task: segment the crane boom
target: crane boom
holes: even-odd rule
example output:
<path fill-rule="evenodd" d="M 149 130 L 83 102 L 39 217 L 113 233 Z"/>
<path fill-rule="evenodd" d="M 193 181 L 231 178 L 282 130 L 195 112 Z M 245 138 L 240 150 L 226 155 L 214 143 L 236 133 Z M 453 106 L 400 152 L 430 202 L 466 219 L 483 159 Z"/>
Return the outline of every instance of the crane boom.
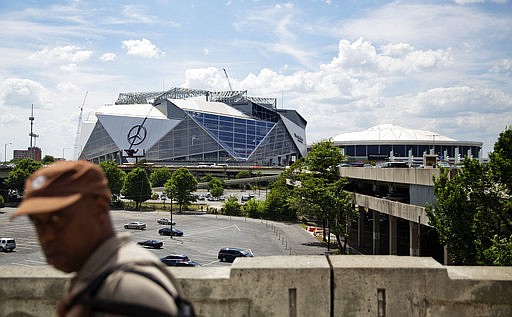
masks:
<path fill-rule="evenodd" d="M 76 134 L 75 138 L 74 151 L 73 159 L 78 159 L 79 154 L 79 144 L 80 140 L 81 128 L 82 122 L 83 110 L 88 93 L 86 90 L 86 93 L 84 97 L 83 102 L 80 108 L 80 111 L 77 126 Z"/>
<path fill-rule="evenodd" d="M 228 84 L 231 92 L 232 90 L 233 92 L 232 84 L 231 86 L 230 80 L 228 76 L 227 72 L 225 68 L 223 68 L 224 73 L 228 82 Z"/>

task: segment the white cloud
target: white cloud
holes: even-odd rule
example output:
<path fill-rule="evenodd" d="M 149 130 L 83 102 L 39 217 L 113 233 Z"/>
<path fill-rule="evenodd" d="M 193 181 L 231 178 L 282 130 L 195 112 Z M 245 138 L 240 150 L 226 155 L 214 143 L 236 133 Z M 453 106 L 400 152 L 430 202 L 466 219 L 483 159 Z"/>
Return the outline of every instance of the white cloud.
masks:
<path fill-rule="evenodd" d="M 127 17 L 131 20 L 131 22 L 151 23 L 155 23 L 159 20 L 157 17 L 144 14 L 141 6 L 131 5 L 127 5 L 122 8 L 122 14 Z"/>
<path fill-rule="evenodd" d="M 209 55 L 209 49 L 207 48 L 203 48 L 203 54 L 205 55 Z"/>
<path fill-rule="evenodd" d="M 512 71 L 512 59 L 501 59 L 497 64 L 492 67 L 490 71 L 496 73 L 508 73 Z"/>
<path fill-rule="evenodd" d="M 463 86 L 459 87 L 436 88 L 422 92 L 407 102 L 409 104 L 404 106 L 410 114 L 422 116 L 435 116 L 439 117 L 448 116 L 456 116 L 466 113 L 479 113 L 483 114 L 496 113 L 504 113 L 512 111 L 512 95 L 508 95 L 499 89 Z"/>
<path fill-rule="evenodd" d="M 30 56 L 30 59 L 41 61 L 46 64 L 56 63 L 61 62 L 65 62 L 80 63 L 88 60 L 93 53 L 93 51 L 89 50 L 84 50 L 79 47 L 72 45 L 65 46 L 61 46 L 52 48 L 47 47 L 41 50 Z"/>
<path fill-rule="evenodd" d="M 79 91 L 78 87 L 74 84 L 70 82 L 60 82 L 62 83 L 58 83 L 56 88 L 57 88 L 58 91 L 64 93 L 72 93 L 77 92 Z"/>
<path fill-rule="evenodd" d="M 51 101 L 50 92 L 40 83 L 29 79 L 19 78 L 7 78 L 0 83 L 0 105 L 6 107 L 28 108 L 32 104 L 39 106 L 37 107 L 46 108 L 51 107 L 52 103 Z"/>
<path fill-rule="evenodd" d="M 115 61 L 115 60 L 117 57 L 118 56 L 114 53 L 105 53 L 98 58 L 102 61 Z"/>
<path fill-rule="evenodd" d="M 183 87 L 202 89 L 221 90 L 226 90 L 230 88 L 225 77 L 217 68 L 213 67 L 209 67 L 207 68 L 191 69 L 187 69 L 185 75 L 185 81 Z"/>
<path fill-rule="evenodd" d="M 480 3 L 491 2 L 498 3 L 502 3 L 502 4 L 507 2 L 509 0 L 453 0 L 455 3 L 463 5 L 470 4 Z"/>
<path fill-rule="evenodd" d="M 70 63 L 72 64 L 61 65 L 59 68 L 61 71 L 69 73 L 72 73 L 77 71 L 78 65 L 74 63 Z"/>
<path fill-rule="evenodd" d="M 142 40 L 128 40 L 122 41 L 123 47 L 127 49 L 127 54 L 147 58 L 158 58 L 166 54 L 159 49 L 147 39 L 143 38 Z"/>

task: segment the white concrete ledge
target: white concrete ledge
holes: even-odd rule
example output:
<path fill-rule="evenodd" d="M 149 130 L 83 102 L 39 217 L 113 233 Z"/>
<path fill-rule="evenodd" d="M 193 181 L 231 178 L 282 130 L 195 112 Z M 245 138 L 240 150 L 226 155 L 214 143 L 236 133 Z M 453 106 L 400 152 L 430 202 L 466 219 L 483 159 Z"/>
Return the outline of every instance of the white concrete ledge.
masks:
<path fill-rule="evenodd" d="M 430 258 L 398 256 L 341 256 L 278 256 L 237 259 L 231 267 L 170 268 L 177 278 L 186 295 L 193 303 L 199 316 L 321 316 L 397 316 L 512 316 L 512 267 L 446 267 Z M 0 268 L 0 316 L 54 316 L 54 304 L 62 295 L 70 276 L 58 272 L 46 266 L 32 268 L 4 266 Z"/>

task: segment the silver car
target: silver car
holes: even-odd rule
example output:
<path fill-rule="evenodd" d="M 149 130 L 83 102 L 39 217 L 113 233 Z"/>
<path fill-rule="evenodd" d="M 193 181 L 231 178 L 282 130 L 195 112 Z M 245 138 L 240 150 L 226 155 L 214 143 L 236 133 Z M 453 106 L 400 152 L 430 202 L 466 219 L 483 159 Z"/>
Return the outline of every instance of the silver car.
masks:
<path fill-rule="evenodd" d="M 142 230 L 146 229 L 146 224 L 142 222 L 131 222 L 124 225 L 125 230 L 126 229 L 135 229 Z"/>

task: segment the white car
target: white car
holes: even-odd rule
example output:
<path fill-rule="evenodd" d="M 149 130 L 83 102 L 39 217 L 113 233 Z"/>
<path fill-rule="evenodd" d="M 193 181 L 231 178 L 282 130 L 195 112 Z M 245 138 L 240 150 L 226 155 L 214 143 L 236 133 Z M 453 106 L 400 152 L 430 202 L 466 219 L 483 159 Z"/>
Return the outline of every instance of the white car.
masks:
<path fill-rule="evenodd" d="M 125 230 L 126 229 L 135 229 L 142 230 L 146 229 L 146 224 L 142 222 L 131 222 L 124 225 Z"/>
<path fill-rule="evenodd" d="M 16 247 L 16 243 L 14 238 L 0 238 L 0 252 L 7 251 L 13 251 Z"/>
<path fill-rule="evenodd" d="M 158 224 L 167 225 L 174 225 L 176 224 L 173 220 L 171 223 L 171 220 L 167 218 L 160 218 L 162 219 L 158 219 L 157 222 Z"/>

